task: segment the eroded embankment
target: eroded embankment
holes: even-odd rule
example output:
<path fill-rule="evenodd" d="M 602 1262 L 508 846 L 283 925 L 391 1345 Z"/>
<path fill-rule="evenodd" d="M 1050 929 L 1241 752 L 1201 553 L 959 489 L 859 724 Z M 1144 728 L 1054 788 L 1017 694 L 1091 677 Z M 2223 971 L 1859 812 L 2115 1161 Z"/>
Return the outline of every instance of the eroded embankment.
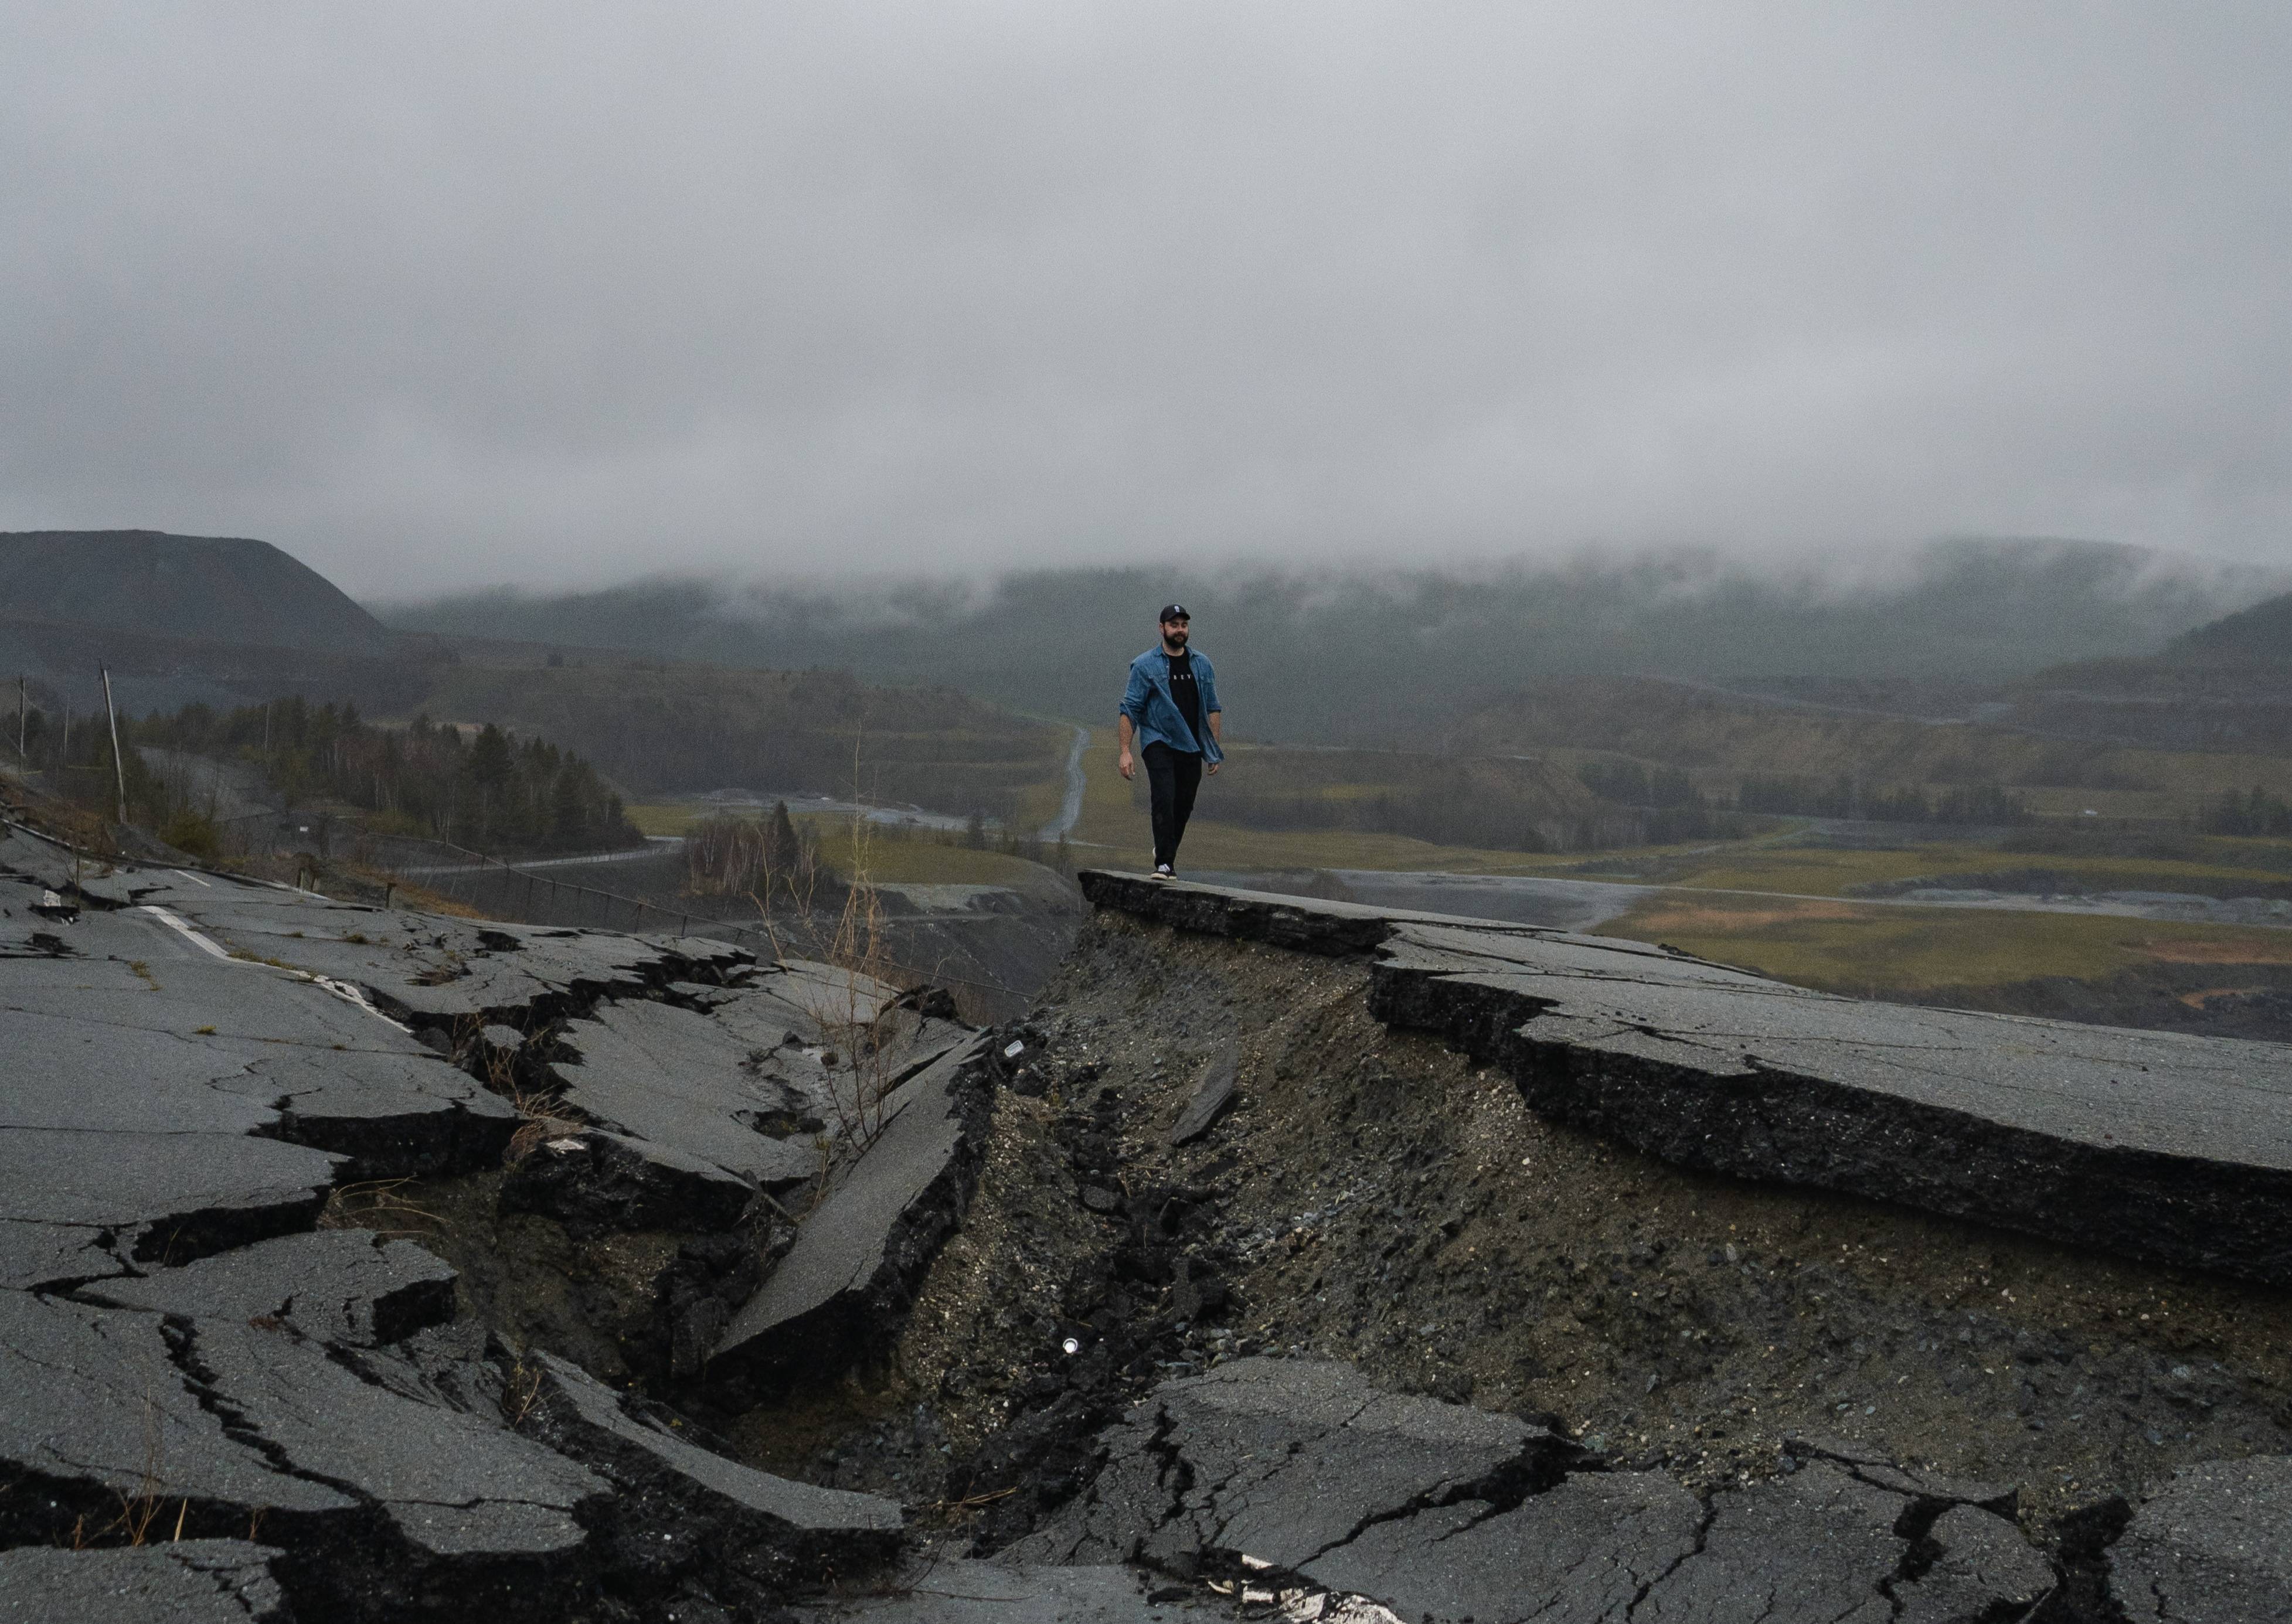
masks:
<path fill-rule="evenodd" d="M 1033 1017 L 982 1035 L 949 1020 L 947 1001 L 802 961 L 760 965 L 721 945 L 419 919 L 148 866 L 82 882 L 28 839 L 0 849 L 0 1030 L 18 1066 L 0 1150 L 0 1596 L 92 1620 L 152 1616 L 190 1596 L 214 1618 L 772 1619 L 794 1603 L 882 1620 L 1221 1618 L 1275 1595 L 1298 1617 L 1383 1618 L 1340 1594 L 1437 1619 L 1769 1616 L 1788 1617 L 2110 1619 L 2164 1583 L 2291 1604 L 2285 1292 L 2128 1263 L 1842 1195 L 1690 1174 L 1530 1113 L 1535 1088 L 1578 1081 L 1564 1033 L 1507 1048 L 1483 954 L 1454 1005 L 1420 1000 L 1450 958 L 1395 959 L 1389 919 L 1258 909 L 1251 926 L 1312 953 L 1207 935 L 1255 904 L 1199 888 L 1161 888 L 1182 929 L 1102 912 Z M 1618 998 L 1713 978 L 1694 961 L 1641 949 L 1603 983 Z M 1637 1040 L 1588 1024 L 1587 1054 Z"/>
<path fill-rule="evenodd" d="M 1776 1473 L 1788 1438 L 1821 1439 L 1959 1477 L 2020 1484 L 2024 1524 L 2041 1536 L 2069 1513 L 2135 1493 L 2187 1463 L 2292 1449 L 2292 1298 L 2281 1290 L 2123 1260 L 1851 1197 L 1691 1174 L 1534 1115 L 1513 1081 L 1422 1034 L 1390 1031 L 1369 1015 L 1368 964 L 1174 930 L 1102 911 L 1042 1001 L 1017 1082 L 1001 1099 L 969 1218 L 932 1271 L 886 1371 L 852 1404 L 871 1424 L 801 1460 L 826 1479 L 952 1499 L 1014 1491 L 958 1518 L 992 1542 L 1024 1529 L 1092 1469 L 1086 1433 L 1151 1381 L 1263 1351 L 1350 1362 L 1378 1386 L 1541 1419 L 1616 1465 L 1662 1470 L 1699 1489 Z M 1165 1134 L 1225 1046 L 1239 1048 L 1236 1102 L 1203 1138 L 1173 1147 Z"/>

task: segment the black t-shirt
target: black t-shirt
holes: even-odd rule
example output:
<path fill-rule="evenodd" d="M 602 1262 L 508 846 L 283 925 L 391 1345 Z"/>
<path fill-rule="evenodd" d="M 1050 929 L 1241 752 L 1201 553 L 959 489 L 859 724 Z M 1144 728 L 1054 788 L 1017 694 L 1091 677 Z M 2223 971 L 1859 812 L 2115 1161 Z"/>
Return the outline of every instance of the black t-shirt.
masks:
<path fill-rule="evenodd" d="M 1178 655 L 1167 656 L 1170 684 L 1173 698 L 1196 739 L 1198 751 L 1203 728 L 1198 687 L 1192 667 L 1190 650 Z"/>

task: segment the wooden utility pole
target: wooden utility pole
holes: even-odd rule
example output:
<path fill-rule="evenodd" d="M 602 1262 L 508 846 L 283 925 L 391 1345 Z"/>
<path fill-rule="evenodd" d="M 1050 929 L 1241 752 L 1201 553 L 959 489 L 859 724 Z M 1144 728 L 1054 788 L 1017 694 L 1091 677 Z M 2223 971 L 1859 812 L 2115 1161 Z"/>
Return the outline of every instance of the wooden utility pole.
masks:
<path fill-rule="evenodd" d="M 115 776 L 117 797 L 118 823 L 124 826 L 128 822 L 124 777 L 124 765 L 119 744 L 111 686 L 107 667 L 100 667 L 104 692 L 115 768 Z"/>

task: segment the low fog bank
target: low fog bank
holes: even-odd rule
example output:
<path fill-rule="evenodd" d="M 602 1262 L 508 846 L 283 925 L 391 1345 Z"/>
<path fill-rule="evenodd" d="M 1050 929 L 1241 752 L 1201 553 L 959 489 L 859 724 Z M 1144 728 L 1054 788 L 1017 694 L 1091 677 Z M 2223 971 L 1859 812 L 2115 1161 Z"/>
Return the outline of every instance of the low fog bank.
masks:
<path fill-rule="evenodd" d="M 1755 567 L 1692 553 L 1405 571 L 1065 569 L 1014 573 L 992 579 L 843 586 L 655 578 L 600 591 L 553 595 L 515 587 L 373 608 L 386 623 L 408 630 L 779 669 L 843 668 L 874 683 L 942 683 L 1029 712 L 1095 720 L 1110 714 L 1126 659 L 1150 641 L 1153 609 L 1174 597 L 1188 603 L 1244 734 L 1284 741 L 1392 742 L 1435 726 L 1473 700 L 1541 677 L 1645 674 L 1718 683 L 1899 678 L 1995 683 L 2067 662 L 2151 655 L 2181 633 L 2292 585 L 2292 574 L 2074 540 L 1942 541 L 1857 571 Z"/>

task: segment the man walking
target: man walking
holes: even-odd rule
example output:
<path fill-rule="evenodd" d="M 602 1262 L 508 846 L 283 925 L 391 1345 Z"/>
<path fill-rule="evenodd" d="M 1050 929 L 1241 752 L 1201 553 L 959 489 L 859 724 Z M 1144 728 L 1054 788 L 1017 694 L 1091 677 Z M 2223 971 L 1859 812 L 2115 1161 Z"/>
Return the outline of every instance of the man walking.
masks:
<path fill-rule="evenodd" d="M 1149 776 L 1156 878 L 1174 878 L 1174 860 L 1204 770 L 1215 776 L 1222 761 L 1221 714 L 1210 660 L 1190 648 L 1190 614 L 1182 603 L 1165 606 L 1158 615 L 1159 643 L 1133 661 L 1118 720 L 1120 771 L 1126 781 L 1134 778 L 1134 739 L 1144 757 Z"/>

